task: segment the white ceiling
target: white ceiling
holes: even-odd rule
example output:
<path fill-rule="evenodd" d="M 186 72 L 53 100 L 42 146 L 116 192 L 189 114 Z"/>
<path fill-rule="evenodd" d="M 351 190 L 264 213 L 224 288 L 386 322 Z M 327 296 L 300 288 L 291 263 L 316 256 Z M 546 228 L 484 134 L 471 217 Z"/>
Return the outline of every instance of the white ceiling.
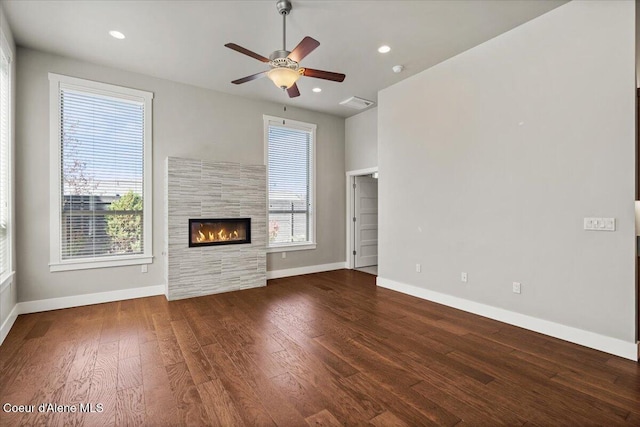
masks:
<path fill-rule="evenodd" d="M 337 104 L 353 95 L 376 101 L 378 91 L 515 27 L 563 4 L 564 0 L 521 0 L 327 1 L 293 1 L 293 10 L 287 20 L 287 47 L 290 51 L 306 35 L 316 39 L 322 44 L 301 62 L 302 66 L 343 73 L 347 76 L 343 84 L 305 77 L 298 82 L 301 97 L 290 99 L 266 78 L 235 86 L 229 81 L 265 70 L 267 65 L 224 47 L 224 43 L 233 42 L 264 56 L 282 47 L 282 19 L 275 9 L 275 0 L 243 1 L 99 1 L 90 0 L 68 1 L 28 1 L 10 0 L 1 2 L 17 44 L 95 63 L 246 97 L 272 101 L 346 117 L 360 112 Z M 113 29 L 123 32 L 127 39 L 120 41 L 109 36 L 108 31 Z M 376 50 L 382 43 L 391 46 L 392 52 L 382 55 Z M 405 72 L 394 74 L 391 68 L 398 63 L 405 66 Z M 310 90 L 315 87 L 323 88 L 318 95 Z"/>

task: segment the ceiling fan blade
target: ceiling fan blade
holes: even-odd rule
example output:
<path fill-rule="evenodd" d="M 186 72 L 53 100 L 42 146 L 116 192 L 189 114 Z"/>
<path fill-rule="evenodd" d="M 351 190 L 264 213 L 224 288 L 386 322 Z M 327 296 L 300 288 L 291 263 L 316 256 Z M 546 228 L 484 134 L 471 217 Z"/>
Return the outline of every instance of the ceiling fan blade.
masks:
<path fill-rule="evenodd" d="M 256 59 L 262 62 L 269 62 L 269 59 L 263 56 L 249 50 L 234 43 L 228 43 L 224 46 L 238 52 L 246 55 Z"/>
<path fill-rule="evenodd" d="M 300 96 L 300 93 L 296 83 L 294 83 L 291 87 L 287 89 L 287 92 L 290 98 L 292 98 Z"/>
<path fill-rule="evenodd" d="M 232 81 L 231 83 L 236 84 L 240 84 L 257 79 L 265 76 L 267 71 L 264 71 L 257 73 L 243 78 Z"/>
<path fill-rule="evenodd" d="M 321 44 L 316 40 L 307 36 L 298 44 L 288 56 L 288 58 L 294 61 L 299 62 L 310 53 L 317 48 Z"/>
<path fill-rule="evenodd" d="M 322 79 L 334 81 L 339 82 L 343 82 L 346 76 L 344 74 L 331 72 L 327 71 L 305 68 L 303 74 L 304 76 Z"/>

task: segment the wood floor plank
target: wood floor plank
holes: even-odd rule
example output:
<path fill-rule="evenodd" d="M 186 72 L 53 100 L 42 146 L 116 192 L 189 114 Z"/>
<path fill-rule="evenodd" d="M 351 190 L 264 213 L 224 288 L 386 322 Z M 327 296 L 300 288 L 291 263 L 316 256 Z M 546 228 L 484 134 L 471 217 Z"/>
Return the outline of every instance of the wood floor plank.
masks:
<path fill-rule="evenodd" d="M 152 315 L 150 308 L 151 306 L 150 302 L 152 298 L 158 298 L 156 297 L 151 297 L 147 298 L 143 298 L 132 300 L 136 303 L 135 307 L 138 324 L 138 338 L 139 344 L 157 340 Z"/>
<path fill-rule="evenodd" d="M 271 417 L 268 412 L 264 407 L 257 393 L 246 381 L 222 348 L 218 343 L 214 343 L 207 346 L 203 347 L 203 351 L 214 368 L 219 373 L 218 378 L 227 392 L 231 397 L 246 425 L 251 426 L 271 426 L 275 425 Z"/>
<path fill-rule="evenodd" d="M 376 380 L 370 378 L 366 375 L 362 373 L 358 373 L 346 378 L 342 378 L 338 381 L 346 387 L 357 390 L 367 396 L 369 400 L 375 402 L 375 405 L 385 408 L 395 413 L 405 422 L 409 425 L 432 426 L 445 425 L 434 421 L 415 406 L 401 397 L 379 386 Z M 455 425 L 455 422 L 445 424 L 448 425 Z"/>
<path fill-rule="evenodd" d="M 29 316 L 23 315 L 18 316 L 13 325 L 9 334 L 5 338 L 2 344 L 0 354 L 0 369 L 4 368 L 7 359 L 13 356 L 18 349 L 24 344 L 26 335 L 31 331 L 33 327 L 39 320 L 38 313 L 35 313 Z"/>
<path fill-rule="evenodd" d="M 166 313 L 157 313 L 152 315 L 158 343 L 159 344 L 165 366 L 173 365 L 173 364 L 186 362 L 183 355 L 172 328 L 170 315 Z"/>
<path fill-rule="evenodd" d="M 0 349 L 0 402 L 19 404 L 50 402 L 62 405 L 91 404 L 92 412 L 0 413 L 0 425 L 92 426 L 139 425 L 155 426 L 207 425 L 224 426 L 297 426 L 301 425 L 446 426 L 640 426 L 640 364 L 627 360 L 376 286 L 375 276 L 351 270 L 340 270 L 272 280 L 265 287 L 176 301 L 157 296 L 19 316 Z"/>
<path fill-rule="evenodd" d="M 488 414 L 487 407 L 491 407 L 490 402 L 485 401 L 478 397 L 471 397 L 469 393 L 460 393 L 459 390 L 448 388 L 440 384 L 434 385 L 434 380 L 426 381 L 426 380 L 413 386 L 412 389 L 451 412 L 456 414 L 463 421 L 471 422 L 475 425 L 484 426 L 509 425 L 514 426 L 523 425 L 527 420 L 517 420 L 516 416 L 512 414 L 508 414 L 510 419 L 508 421 L 498 416 Z"/>
<path fill-rule="evenodd" d="M 118 377 L 118 341 L 111 341 L 99 345 L 90 385 L 88 403 L 102 405 L 102 411 L 85 414 L 85 425 L 96 426 L 111 426 L 115 425 L 117 408 L 116 404 Z"/>
<path fill-rule="evenodd" d="M 129 334 L 123 336 L 119 341 L 119 359 L 124 359 L 132 357 L 136 357 L 140 355 L 138 339 L 137 334 Z"/>
<path fill-rule="evenodd" d="M 288 372 L 271 379 L 277 390 L 280 394 L 284 395 L 287 399 L 303 417 L 308 417 L 321 411 L 329 405 L 329 401 L 321 394 L 319 390 L 301 379 L 297 378 L 290 373 Z"/>
<path fill-rule="evenodd" d="M 26 336 L 25 340 L 42 337 L 47 333 L 53 322 L 45 320 L 42 320 L 37 322 Z"/>
<path fill-rule="evenodd" d="M 328 410 L 324 409 L 323 410 L 306 418 L 306 422 L 309 426 L 314 427 L 339 427 L 343 425 L 339 422 Z"/>
<path fill-rule="evenodd" d="M 527 419 L 504 405 L 500 396 L 491 396 L 487 394 L 486 384 L 478 381 L 441 362 L 430 362 L 413 351 L 399 354 L 399 358 L 421 376 L 425 380 L 412 388 L 459 416 L 464 420 L 477 422 L 491 420 L 495 424 L 514 425 L 522 425 L 526 423 Z M 472 415 L 476 410 L 482 414 L 478 417 Z M 457 404 L 464 405 L 454 409 Z M 424 387 L 428 383 L 431 387 Z"/>
<path fill-rule="evenodd" d="M 629 412 L 591 398 L 587 395 L 551 385 L 550 378 L 544 378 L 537 375 L 535 370 L 530 370 L 526 373 L 517 372 L 510 368 L 504 369 L 494 365 L 495 361 L 480 360 L 466 354 L 453 352 L 448 356 L 482 369 L 486 369 L 502 381 L 492 381 L 487 385 L 488 389 L 493 391 L 497 389 L 504 390 L 511 389 L 514 395 L 519 395 L 522 401 L 529 401 L 535 405 L 541 395 L 556 402 L 553 408 L 553 416 L 559 419 L 574 420 L 588 425 L 597 424 L 614 425 L 627 417 Z M 528 387 L 518 392 L 511 384 L 526 383 Z M 589 416 L 585 416 L 588 412 Z"/>
<path fill-rule="evenodd" d="M 140 386 L 142 383 L 142 374 L 140 361 L 140 357 L 136 356 L 118 360 L 118 371 L 117 390 L 123 390 L 129 388 Z"/>
<path fill-rule="evenodd" d="M 370 424 L 376 427 L 408 427 L 408 425 L 392 413 L 388 411 L 386 411 L 381 414 L 370 420 Z"/>
<path fill-rule="evenodd" d="M 106 304 L 105 311 L 104 320 L 100 334 L 100 342 L 105 343 L 120 340 L 120 335 L 118 325 L 118 303 L 112 303 L 110 304 Z"/>
<path fill-rule="evenodd" d="M 367 405 L 367 400 L 361 401 L 362 396 L 344 389 L 337 380 L 341 377 L 335 375 L 319 360 L 292 341 L 288 339 L 283 335 L 278 336 L 285 350 L 276 354 L 280 362 L 295 378 L 301 385 L 314 390 L 318 390 L 328 403 L 325 407 L 343 424 L 353 424 L 362 419 L 371 419 L 383 411 L 378 406 Z"/>
<path fill-rule="evenodd" d="M 605 363 L 608 368 L 612 369 L 612 373 L 619 375 L 627 375 L 631 378 L 637 378 L 640 373 L 640 363 L 635 362 L 617 357 L 609 357 Z"/>
<path fill-rule="evenodd" d="M 191 375 L 192 380 L 196 385 L 217 378 L 215 372 L 203 352 L 199 343 L 186 320 L 183 319 L 171 322 L 174 333 L 181 351 Z"/>
<path fill-rule="evenodd" d="M 263 370 L 264 365 L 259 363 L 254 362 L 250 355 L 240 350 L 235 350 L 227 354 L 233 363 L 250 387 L 255 390 L 267 412 L 276 424 L 281 425 L 299 425 L 304 424 L 304 420 L 300 413 L 285 399 L 280 394 L 271 379 L 273 370 L 269 369 Z"/>
<path fill-rule="evenodd" d="M 317 341 L 328 349 L 344 358 L 361 372 L 365 372 L 371 376 L 386 384 L 394 384 L 400 387 L 407 388 L 421 381 L 417 376 L 383 355 L 373 352 L 366 346 L 353 339 L 346 340 L 326 335 L 315 338 Z"/>
<path fill-rule="evenodd" d="M 136 386 L 130 388 L 119 390 L 117 391 L 116 406 L 116 420 L 115 424 L 119 426 L 140 426 L 145 424 L 145 407 L 142 386 Z"/>
<path fill-rule="evenodd" d="M 28 402 L 47 403 L 63 404 L 62 397 L 65 385 L 80 343 L 74 343 L 65 347 L 54 355 L 48 364 L 42 366 L 43 373 L 45 373 L 44 380 L 36 384 L 36 391 Z M 42 412 L 27 414 L 22 422 L 27 425 L 45 424 L 46 425 L 58 425 L 62 420 L 64 413 L 50 412 Z"/>
<path fill-rule="evenodd" d="M 219 334 L 218 341 L 229 355 L 236 351 L 241 351 L 247 355 L 254 363 L 259 365 L 266 376 L 271 377 L 279 375 L 285 372 L 282 366 L 277 363 L 271 353 L 283 351 L 281 344 L 271 336 L 267 334 L 263 337 L 259 337 L 258 334 L 248 328 L 240 328 L 230 319 L 223 319 L 221 322 L 227 332 Z"/>
<path fill-rule="evenodd" d="M 220 426 L 236 426 L 241 427 L 245 425 L 232 399 L 227 392 L 219 379 L 215 378 L 210 381 L 196 385 L 202 400 L 204 407 L 213 423 Z"/>
<path fill-rule="evenodd" d="M 157 341 L 148 341 L 140 345 L 140 354 L 146 417 L 146 424 L 153 426 L 173 426 L 178 425 L 178 418 L 176 401 L 171 389 L 168 374 L 163 364 L 162 356 Z"/>
<path fill-rule="evenodd" d="M 94 367 L 98 351 L 99 341 L 94 339 L 94 340 L 84 342 L 79 346 L 69 374 L 65 383 L 61 401 L 79 408 L 81 404 L 89 403 L 89 394 Z M 63 426 L 84 425 L 85 412 L 77 411 L 79 412 L 66 412 L 63 416 Z"/>
<path fill-rule="evenodd" d="M 178 422 L 180 425 L 199 426 L 209 426 L 213 425 L 212 421 L 209 417 L 205 409 L 200 396 L 187 367 L 185 363 L 178 363 L 166 367 L 171 388 L 176 399 L 178 412 Z"/>
<path fill-rule="evenodd" d="M 28 386 L 39 374 L 39 364 L 33 360 L 39 355 L 41 356 L 45 355 L 40 350 L 42 339 L 37 339 L 25 340 L 23 345 L 8 358 L 5 361 L 0 379 L 0 390 L 10 390 L 13 386 L 17 389 L 21 389 L 21 383 Z M 4 344 L 1 348 L 4 350 Z"/>

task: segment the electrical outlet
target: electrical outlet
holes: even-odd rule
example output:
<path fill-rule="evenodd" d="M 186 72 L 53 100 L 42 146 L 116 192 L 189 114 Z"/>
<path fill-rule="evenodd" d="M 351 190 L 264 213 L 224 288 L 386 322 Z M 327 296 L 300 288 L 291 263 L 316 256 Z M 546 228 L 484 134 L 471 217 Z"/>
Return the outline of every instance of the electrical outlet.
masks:
<path fill-rule="evenodd" d="M 143 273 L 147 273 L 148 271 L 148 266 L 146 264 L 142 264 L 141 267 L 141 272 Z"/>
<path fill-rule="evenodd" d="M 415 268 L 417 273 L 421 272 L 421 264 L 417 263 Z"/>
<path fill-rule="evenodd" d="M 466 282 L 468 281 L 468 277 L 466 272 L 462 272 L 461 275 L 461 282 L 467 283 Z"/>
<path fill-rule="evenodd" d="M 288 256 L 286 256 L 286 252 L 282 252 L 281 255 L 282 259 L 284 259 Z"/>
<path fill-rule="evenodd" d="M 513 282 L 513 293 L 520 294 L 521 292 L 521 283 L 517 282 Z"/>

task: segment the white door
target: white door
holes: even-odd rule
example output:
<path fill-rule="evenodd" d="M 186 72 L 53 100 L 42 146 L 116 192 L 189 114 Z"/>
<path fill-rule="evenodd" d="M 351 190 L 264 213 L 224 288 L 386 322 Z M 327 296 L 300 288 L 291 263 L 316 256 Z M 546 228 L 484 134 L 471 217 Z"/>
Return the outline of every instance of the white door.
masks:
<path fill-rule="evenodd" d="M 378 229 L 378 180 L 367 176 L 356 176 L 355 179 L 355 252 L 355 268 L 377 265 Z"/>

